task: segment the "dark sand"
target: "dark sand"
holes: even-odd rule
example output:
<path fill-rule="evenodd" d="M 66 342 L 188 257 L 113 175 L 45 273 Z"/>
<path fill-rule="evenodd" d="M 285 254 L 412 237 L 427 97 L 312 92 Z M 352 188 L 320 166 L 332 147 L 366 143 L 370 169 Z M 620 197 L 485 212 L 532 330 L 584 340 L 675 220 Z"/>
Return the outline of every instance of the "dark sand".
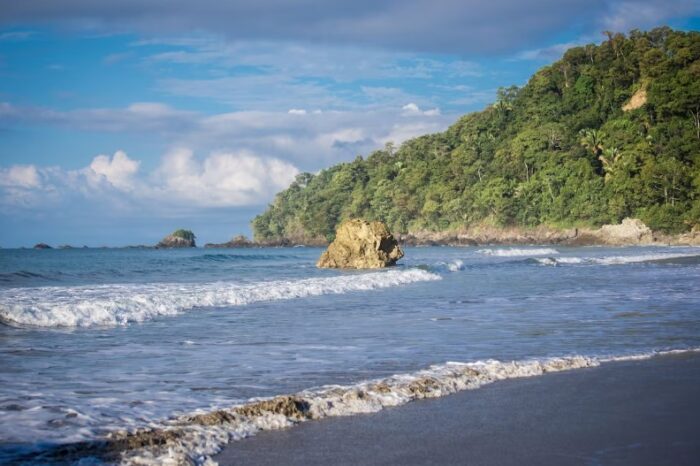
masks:
<path fill-rule="evenodd" d="M 656 357 L 649 360 L 608 363 L 596 368 L 549 374 L 538 377 L 503 381 L 438 399 L 418 401 L 377 413 L 312 421 L 281 431 L 262 432 L 251 438 L 231 443 L 215 459 L 222 465 L 364 465 L 368 464 L 397 465 L 454 464 L 487 465 L 700 465 L 700 353 Z"/>

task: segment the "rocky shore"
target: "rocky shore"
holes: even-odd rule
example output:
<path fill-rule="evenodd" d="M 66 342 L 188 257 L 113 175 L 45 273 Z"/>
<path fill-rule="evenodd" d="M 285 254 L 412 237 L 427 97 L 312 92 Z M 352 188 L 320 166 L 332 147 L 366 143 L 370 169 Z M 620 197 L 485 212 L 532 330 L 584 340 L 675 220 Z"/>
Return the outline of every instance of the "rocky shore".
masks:
<path fill-rule="evenodd" d="M 467 246 L 490 245 L 532 245 L 555 244 L 570 246 L 654 246 L 682 245 L 689 246 L 700 246 L 700 227 L 696 227 L 690 232 L 674 235 L 653 231 L 639 219 L 626 218 L 618 225 L 604 225 L 597 229 L 589 228 L 558 228 L 541 225 L 537 227 L 510 227 L 478 226 L 439 232 L 418 230 L 394 235 L 401 246 Z M 292 239 L 281 238 L 273 241 L 262 242 L 250 241 L 250 245 L 257 247 L 266 247 L 299 245 L 325 247 L 328 243 L 318 238 L 308 242 L 301 238 Z M 217 245 L 221 247 L 237 247 L 231 246 Z"/>
<path fill-rule="evenodd" d="M 494 244 L 505 245 L 559 244 L 573 246 L 605 245 L 616 246 L 687 245 L 700 245 L 700 229 L 695 228 L 690 232 L 678 235 L 669 235 L 653 231 L 638 219 L 627 218 L 617 225 L 604 225 L 598 229 L 580 228 L 560 229 L 544 226 L 532 228 L 508 227 L 504 228 L 490 227 L 478 227 L 442 232 L 419 231 L 401 235 L 397 235 L 399 242 L 405 245 L 420 246 L 440 245 L 461 246 Z"/>

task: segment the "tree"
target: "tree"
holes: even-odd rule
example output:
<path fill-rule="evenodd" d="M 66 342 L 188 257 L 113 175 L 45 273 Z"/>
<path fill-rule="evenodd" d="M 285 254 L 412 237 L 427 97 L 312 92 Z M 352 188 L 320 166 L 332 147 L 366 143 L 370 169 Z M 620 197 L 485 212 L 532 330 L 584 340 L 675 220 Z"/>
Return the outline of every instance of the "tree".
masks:
<path fill-rule="evenodd" d="M 603 142 L 606 136 L 604 132 L 594 129 L 584 129 L 579 132 L 580 138 L 580 144 L 591 152 L 595 157 L 599 157 L 603 150 L 604 149 Z"/>

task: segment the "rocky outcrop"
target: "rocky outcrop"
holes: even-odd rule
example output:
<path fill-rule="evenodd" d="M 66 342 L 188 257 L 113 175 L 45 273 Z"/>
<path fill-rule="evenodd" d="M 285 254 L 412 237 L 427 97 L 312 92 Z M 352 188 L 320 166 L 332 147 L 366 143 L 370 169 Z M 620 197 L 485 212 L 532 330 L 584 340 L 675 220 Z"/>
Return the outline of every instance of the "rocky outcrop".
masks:
<path fill-rule="evenodd" d="M 187 230 L 179 229 L 161 240 L 156 246 L 156 248 L 185 248 L 196 247 L 194 232 Z"/>
<path fill-rule="evenodd" d="M 444 231 L 415 230 L 395 236 L 401 246 L 466 246 L 489 245 L 559 245 L 576 246 L 607 245 L 621 246 L 630 245 L 693 245 L 700 246 L 700 225 L 696 226 L 689 232 L 678 234 L 667 234 L 653 231 L 638 219 L 628 218 L 617 224 L 605 225 L 599 228 L 559 228 L 542 225 L 535 227 L 501 227 L 489 225 L 479 225 Z M 296 244 L 304 244 L 308 246 L 317 246 L 322 245 L 317 243 L 298 243 L 284 239 L 271 244 L 255 243 L 260 246 L 290 246 Z"/>
<path fill-rule="evenodd" d="M 376 268 L 381 268 L 394 265 L 403 255 L 397 241 L 382 222 L 369 222 L 358 219 L 344 221 L 337 229 L 335 239 L 322 254 L 317 263 L 318 268 L 351 268 L 355 269 Z"/>
<path fill-rule="evenodd" d="M 615 245 L 623 245 L 650 244 L 654 242 L 652 230 L 639 219 L 625 218 L 620 224 L 614 225 L 604 225 L 599 229 L 591 233 L 606 244 Z"/>
<path fill-rule="evenodd" d="M 457 230 L 439 232 L 423 231 L 414 231 L 398 236 L 401 244 L 416 246 L 444 245 L 453 246 L 473 246 L 487 244 L 518 245 L 541 244 L 551 244 L 566 243 L 573 240 L 579 234 L 575 228 L 561 230 L 544 226 L 532 228 L 483 226 L 476 226 Z"/>
<path fill-rule="evenodd" d="M 207 243 L 203 246 L 206 248 L 248 248 L 255 247 L 259 246 L 259 245 L 249 240 L 246 236 L 242 235 L 238 235 L 233 238 L 227 242 L 223 243 Z"/>
<path fill-rule="evenodd" d="M 53 248 L 49 245 L 45 243 L 39 243 L 33 246 L 34 249 L 51 249 Z"/>
<path fill-rule="evenodd" d="M 700 246 L 700 225 L 695 225 L 690 232 L 679 235 L 676 239 L 678 244 L 685 244 L 695 246 Z"/>
<path fill-rule="evenodd" d="M 582 228 L 559 229 L 542 225 L 535 228 L 478 226 L 457 230 L 441 232 L 416 231 L 398 237 L 401 244 L 420 246 L 435 245 L 463 246 L 493 244 L 512 245 L 557 244 L 576 246 L 601 245 L 612 245 L 616 246 L 664 244 L 681 245 L 700 245 L 700 227 L 690 232 L 679 235 L 665 235 L 654 232 L 639 219 L 626 218 L 619 224 L 604 225 L 598 229 Z"/>

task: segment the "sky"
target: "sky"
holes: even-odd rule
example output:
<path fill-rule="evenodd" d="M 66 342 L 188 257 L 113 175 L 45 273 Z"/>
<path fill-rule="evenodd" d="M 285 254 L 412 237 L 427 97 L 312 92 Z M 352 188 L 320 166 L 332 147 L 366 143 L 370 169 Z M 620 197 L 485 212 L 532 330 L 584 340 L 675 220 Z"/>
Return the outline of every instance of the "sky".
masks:
<path fill-rule="evenodd" d="M 22 247 L 41 242 L 87 246 L 153 244 L 176 228 L 192 228 L 200 243 L 225 241 L 238 234 L 250 235 L 249 222 L 302 171 L 314 172 L 422 134 L 442 131 L 463 114 L 481 109 L 493 102 L 498 86 L 523 85 L 534 71 L 558 58 L 571 46 L 602 42 L 604 30 L 620 32 L 666 25 L 685 30 L 700 30 L 700 0 L 489 0 L 359 0 L 343 2 L 322 0 L 169 0 L 102 2 L 87 0 L 0 0 L 0 247 Z"/>

